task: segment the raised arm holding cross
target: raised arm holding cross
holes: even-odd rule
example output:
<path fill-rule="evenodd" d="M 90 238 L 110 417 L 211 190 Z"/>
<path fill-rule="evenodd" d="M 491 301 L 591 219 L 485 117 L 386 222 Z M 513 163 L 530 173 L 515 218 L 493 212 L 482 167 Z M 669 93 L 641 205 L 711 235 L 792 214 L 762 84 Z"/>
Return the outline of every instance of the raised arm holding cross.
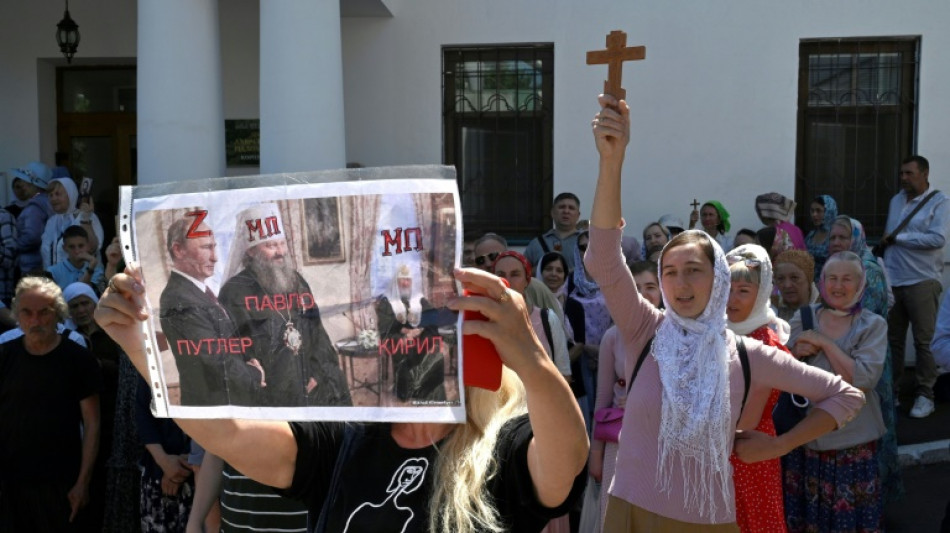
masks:
<path fill-rule="evenodd" d="M 610 32 L 606 38 L 606 50 L 588 51 L 586 63 L 590 65 L 595 64 L 608 64 L 608 78 L 605 82 L 604 89 L 604 94 L 612 95 L 619 100 L 625 99 L 626 93 L 622 86 L 622 65 L 623 61 L 641 60 L 645 58 L 645 46 L 626 47 L 627 37 L 625 31 L 615 30 Z"/>

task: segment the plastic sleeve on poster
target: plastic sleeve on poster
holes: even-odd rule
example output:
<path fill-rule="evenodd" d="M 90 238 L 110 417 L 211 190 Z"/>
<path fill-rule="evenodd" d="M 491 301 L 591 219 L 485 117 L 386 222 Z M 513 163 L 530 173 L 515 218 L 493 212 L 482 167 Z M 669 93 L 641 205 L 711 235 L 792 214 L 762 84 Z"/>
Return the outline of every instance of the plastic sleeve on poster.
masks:
<path fill-rule="evenodd" d="M 149 373 L 148 380 L 153 399 L 152 406 L 153 416 L 165 418 L 169 417 L 168 409 L 167 392 L 164 383 L 160 354 L 154 335 L 149 331 L 148 320 L 141 323 L 143 335 L 143 345 Z M 137 261 L 137 251 L 135 247 L 132 211 L 133 195 L 133 187 L 123 185 L 120 189 L 119 208 L 117 216 L 117 232 L 119 236 L 123 258 L 126 264 Z"/>

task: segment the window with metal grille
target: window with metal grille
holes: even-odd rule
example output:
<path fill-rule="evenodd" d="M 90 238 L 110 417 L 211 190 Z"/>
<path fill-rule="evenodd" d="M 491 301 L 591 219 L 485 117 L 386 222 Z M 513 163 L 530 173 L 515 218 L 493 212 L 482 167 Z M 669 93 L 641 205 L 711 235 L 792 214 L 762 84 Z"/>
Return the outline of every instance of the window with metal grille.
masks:
<path fill-rule="evenodd" d="M 516 45 L 443 47 L 443 161 L 456 167 L 466 233 L 478 234 L 493 230 L 516 243 L 524 242 L 551 227 L 550 210 L 552 199 L 553 135 L 553 44 L 520 44 Z"/>
<path fill-rule="evenodd" d="M 884 230 L 890 198 L 899 191 L 898 174 L 901 159 L 915 152 L 919 61 L 919 37 L 875 38 L 802 40 L 800 50 L 796 179 L 797 218 L 806 231 L 812 227 L 808 212 L 812 199 L 821 194 L 828 194 L 836 200 L 840 212 L 861 221 L 871 242 L 878 240 Z"/>

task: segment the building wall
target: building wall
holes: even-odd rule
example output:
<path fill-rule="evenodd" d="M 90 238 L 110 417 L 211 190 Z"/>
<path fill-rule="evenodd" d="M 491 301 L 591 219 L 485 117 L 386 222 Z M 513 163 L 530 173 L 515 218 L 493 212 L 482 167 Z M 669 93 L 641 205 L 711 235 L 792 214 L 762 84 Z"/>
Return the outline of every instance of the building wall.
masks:
<path fill-rule="evenodd" d="M 347 159 L 371 166 L 442 162 L 441 83 L 441 46 L 446 45 L 553 41 L 555 49 L 554 191 L 572 190 L 580 196 L 585 217 L 592 198 L 597 159 L 589 129 L 607 67 L 585 65 L 585 51 L 602 48 L 607 31 L 623 28 L 633 45 L 647 45 L 647 60 L 625 65 L 625 84 L 632 107 L 634 127 L 625 174 L 624 206 L 631 232 L 638 233 L 645 223 L 668 211 L 687 219 L 692 199 L 721 199 L 732 212 L 734 227 L 757 225 L 751 205 L 755 194 L 772 190 L 792 194 L 795 155 L 798 45 L 802 38 L 922 35 L 918 150 L 932 160 L 932 183 L 949 189 L 950 147 L 947 143 L 950 112 L 937 88 L 950 83 L 950 66 L 938 52 L 947 48 L 950 4 L 928 0 L 857 0 L 764 3 L 754 0 L 654 2 L 547 0 L 510 0 L 504 3 L 428 0 L 389 3 L 393 18 L 342 18 Z M 1 2 L 0 23 L 0 170 L 38 158 L 51 162 L 55 148 L 54 66 L 65 63 L 55 44 L 54 30 L 64 7 L 56 2 Z M 225 118 L 257 118 L 259 114 L 259 0 L 229 0 L 221 5 L 222 68 Z M 71 5 L 71 14 L 80 26 L 82 39 L 75 65 L 135 58 L 137 3 L 126 0 L 86 0 Z M 0 187 L 0 200 L 7 201 L 9 186 Z M 241 167 L 228 173 L 256 172 L 255 168 Z M 300 51 L 302 60 L 321 51 Z"/>
<path fill-rule="evenodd" d="M 0 1 L 0 171 L 38 159 L 52 163 L 55 151 L 55 66 L 67 64 L 55 41 L 56 25 L 63 17 L 64 3 L 56 1 L 22 2 Z M 135 58 L 137 3 L 126 0 L 84 0 L 70 5 L 70 16 L 79 26 L 80 36 L 79 53 L 73 60 L 73 64 L 82 65 L 104 62 L 114 63 L 118 58 Z M 13 194 L 5 182 L 0 189 L 0 200 L 7 201 Z"/>
<path fill-rule="evenodd" d="M 807 38 L 922 35 L 919 125 L 919 151 L 931 159 L 933 184 L 949 188 L 950 147 L 947 143 L 950 112 L 937 88 L 950 82 L 950 65 L 939 55 L 949 42 L 945 26 L 950 17 L 950 4 L 921 0 L 897 3 L 878 0 L 813 1 L 776 3 L 753 0 L 654 2 L 546 0 L 512 0 L 502 3 L 417 0 L 401 4 L 392 19 L 343 19 L 348 160 L 371 166 L 442 162 L 441 89 L 441 46 L 446 45 L 553 41 L 555 54 L 554 191 L 571 190 L 581 196 L 583 216 L 589 216 L 597 165 L 589 124 L 598 109 L 595 98 L 606 76 L 606 66 L 586 66 L 585 51 L 603 48 L 606 33 L 616 28 L 628 32 L 629 45 L 647 45 L 647 59 L 624 66 L 624 83 L 632 109 L 633 131 L 625 170 L 624 211 L 631 232 L 638 234 L 647 222 L 668 211 L 687 219 L 691 200 L 721 199 L 732 213 L 733 227 L 759 227 L 753 208 L 754 195 L 774 190 L 792 196 L 794 185 L 799 40 Z"/>

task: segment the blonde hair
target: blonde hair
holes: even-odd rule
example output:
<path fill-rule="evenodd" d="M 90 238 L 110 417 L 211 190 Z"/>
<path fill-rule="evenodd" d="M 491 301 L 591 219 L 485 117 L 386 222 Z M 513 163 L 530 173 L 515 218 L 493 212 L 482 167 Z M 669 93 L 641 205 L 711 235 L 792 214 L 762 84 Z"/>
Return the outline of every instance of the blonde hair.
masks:
<path fill-rule="evenodd" d="M 503 367 L 501 386 L 497 392 L 472 387 L 466 388 L 467 404 L 467 422 L 455 430 L 442 447 L 435 465 L 434 490 L 429 505 L 429 531 L 468 533 L 476 531 L 506 531 L 490 498 L 485 492 L 487 481 L 497 472 L 497 462 L 494 453 L 500 430 L 509 419 L 527 412 L 524 386 L 516 374 L 507 367 Z"/>
<path fill-rule="evenodd" d="M 730 264 L 730 277 L 732 282 L 747 282 L 759 286 L 761 285 L 761 275 L 760 268 L 751 268 L 742 260 Z M 742 259 L 755 259 L 755 257 L 751 256 L 742 255 Z"/>
<path fill-rule="evenodd" d="M 29 291 L 35 291 L 42 296 L 52 300 L 52 307 L 56 314 L 59 322 L 64 321 L 69 315 L 68 306 L 63 297 L 61 288 L 53 281 L 45 277 L 39 276 L 26 276 L 19 281 L 16 286 L 15 293 L 11 306 L 14 313 L 18 313 L 18 301 L 22 293 Z"/>

